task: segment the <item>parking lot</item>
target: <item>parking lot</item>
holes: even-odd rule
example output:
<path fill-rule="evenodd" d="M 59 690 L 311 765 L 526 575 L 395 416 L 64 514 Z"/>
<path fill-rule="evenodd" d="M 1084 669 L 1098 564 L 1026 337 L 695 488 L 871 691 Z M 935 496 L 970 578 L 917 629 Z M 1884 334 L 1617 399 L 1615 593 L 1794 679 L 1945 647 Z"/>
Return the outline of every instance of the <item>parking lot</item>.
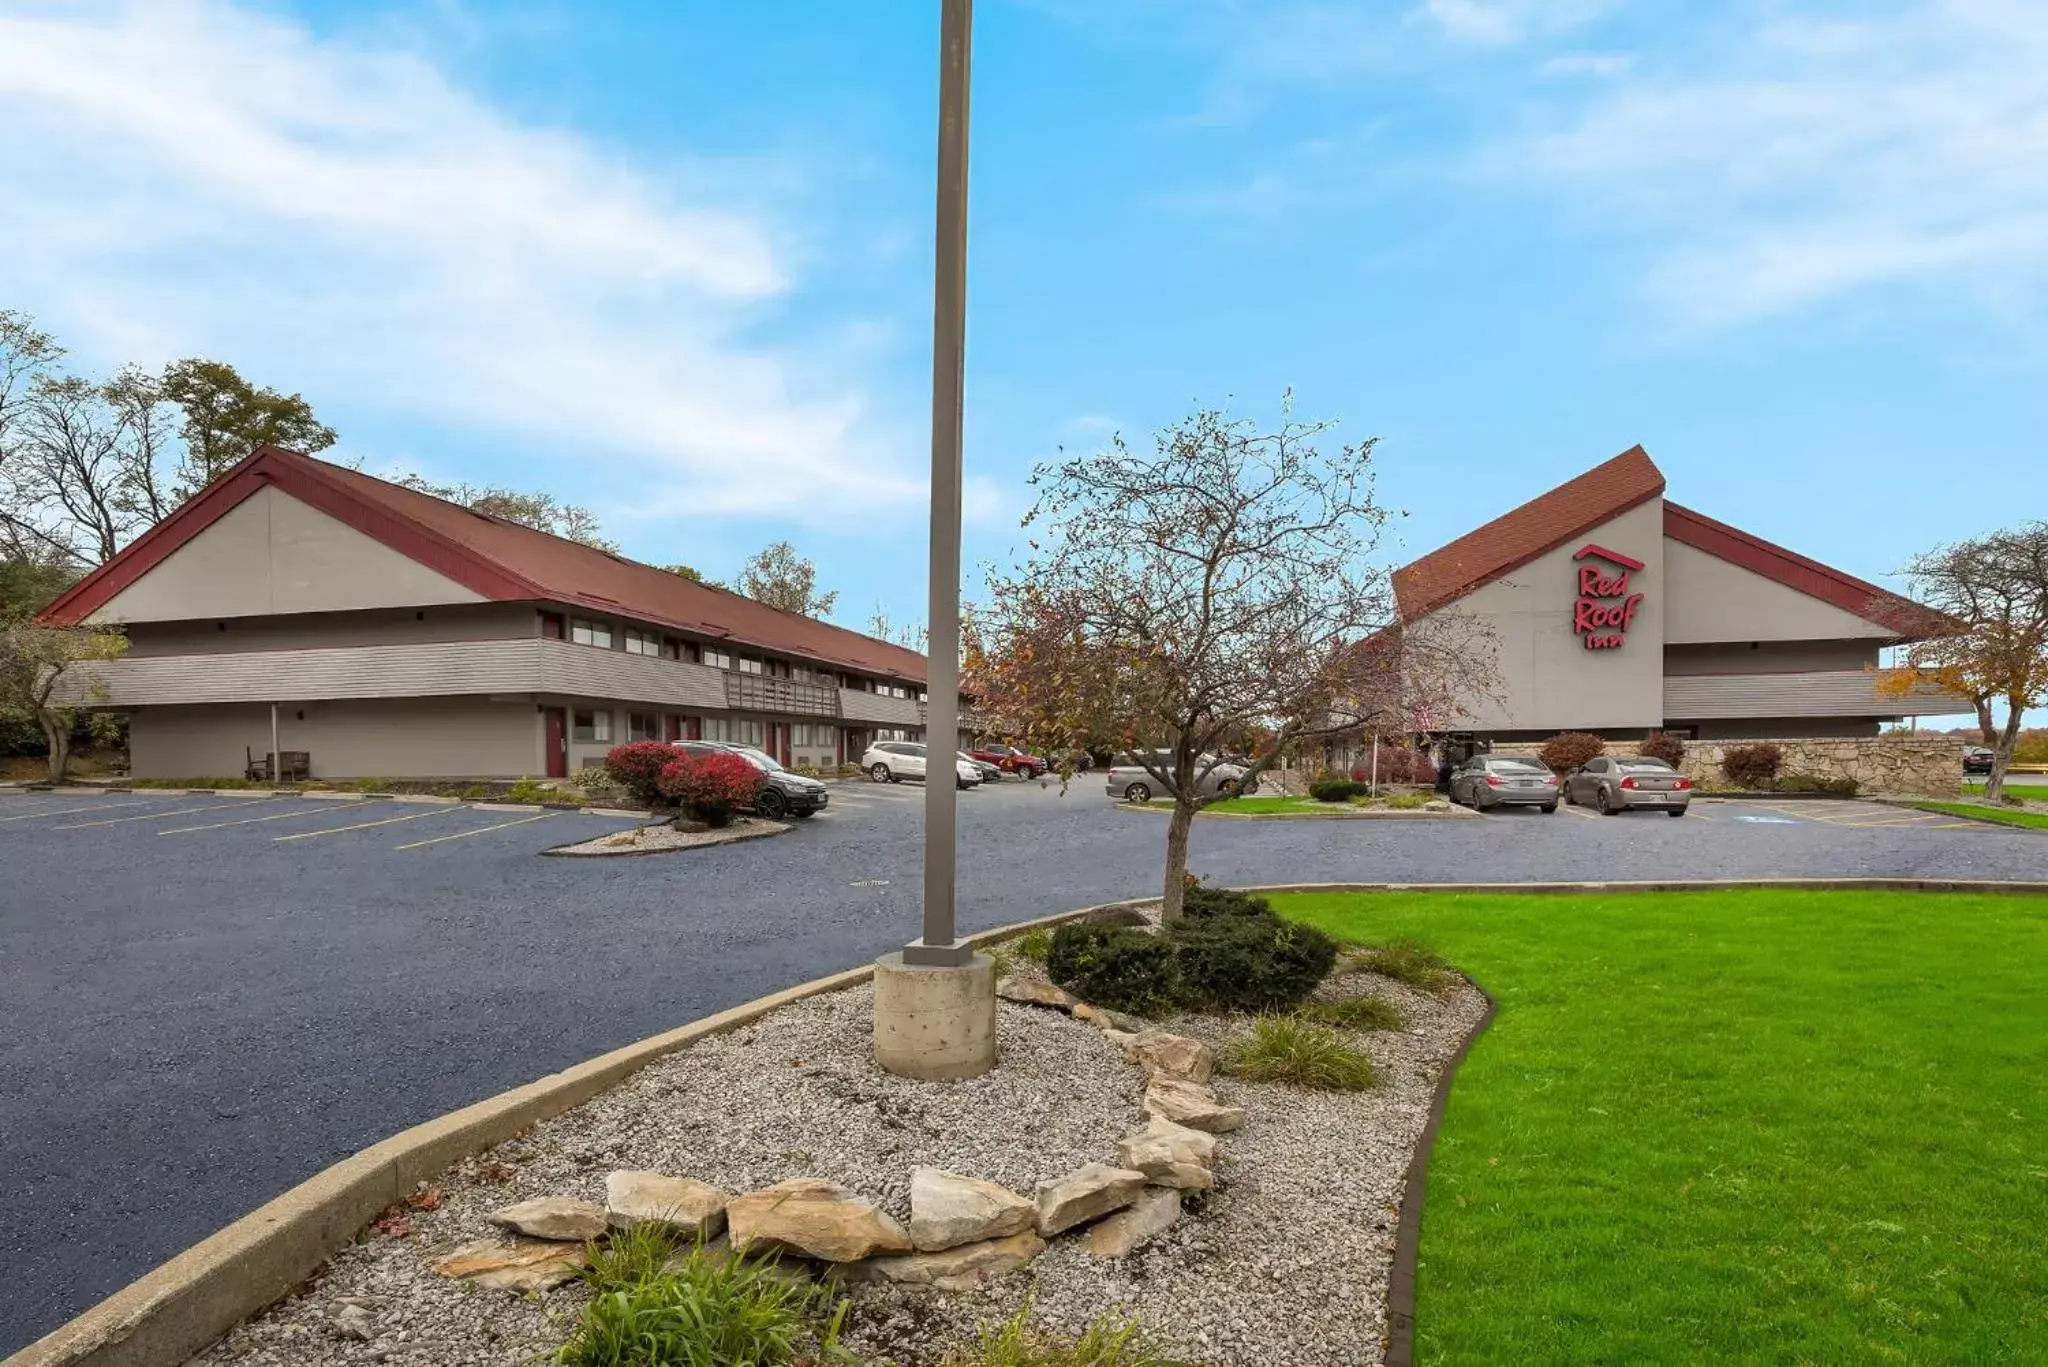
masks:
<path fill-rule="evenodd" d="M 880 954 L 917 933 L 922 787 L 835 784 L 831 809 L 781 837 L 644 859 L 539 859 L 546 848 L 629 826 L 636 818 L 388 800 L 41 793 L 0 795 L 0 1078 L 0 1156 L 13 1216 L 0 1231 L 0 1355 L 17 1348 L 184 1247 L 333 1161 L 412 1124 L 676 1024 Z M 1198 821 L 1191 866 L 1221 882 L 1549 880 L 1833 876 L 2048 879 L 2048 837 L 1861 802 L 1700 802 L 1686 818 L 1524 812 L 1449 820 Z M 1070 789 L 1017 781 L 960 794 L 960 917 L 969 931 L 1157 889 L 1166 827 L 1160 814 L 1117 810 L 1086 775 Z"/>

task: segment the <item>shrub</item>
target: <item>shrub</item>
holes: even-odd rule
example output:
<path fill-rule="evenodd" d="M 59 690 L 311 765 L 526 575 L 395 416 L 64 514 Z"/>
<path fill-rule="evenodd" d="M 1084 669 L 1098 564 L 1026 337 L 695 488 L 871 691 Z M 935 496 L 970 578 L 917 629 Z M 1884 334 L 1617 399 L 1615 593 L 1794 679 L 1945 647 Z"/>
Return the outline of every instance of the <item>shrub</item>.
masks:
<path fill-rule="evenodd" d="M 1309 794 L 1315 801 L 1329 803 L 1340 803 L 1368 791 L 1368 785 L 1345 778 L 1314 779 L 1309 785 Z"/>
<path fill-rule="evenodd" d="M 1731 747 L 1723 753 L 1720 766 L 1727 779 L 1741 788 L 1760 789 L 1769 788 L 1777 778 L 1782 761 L 1782 750 L 1775 744 L 1761 743 Z"/>
<path fill-rule="evenodd" d="M 1681 738 L 1659 731 L 1652 731 L 1638 748 L 1638 753 L 1646 757 L 1662 760 L 1675 768 L 1681 767 L 1686 751 L 1685 744 Z"/>
<path fill-rule="evenodd" d="M 722 1367 L 743 1363 L 756 1367 L 790 1367 L 838 1358 L 837 1337 L 847 1307 L 824 1288 L 786 1274 L 771 1261 L 751 1261 L 698 1247 L 686 1254 L 658 1223 L 642 1223 L 612 1237 L 607 1248 L 593 1248 L 584 1277 L 593 1290 L 570 1338 L 553 1356 L 558 1367 Z"/>
<path fill-rule="evenodd" d="M 1254 1081 L 1278 1082 L 1325 1091 L 1360 1091 L 1376 1084 L 1371 1060 L 1332 1030 L 1296 1017 L 1267 1015 L 1255 1021 L 1250 1032 L 1234 1040 L 1223 1051 L 1218 1064 L 1226 1074 Z"/>
<path fill-rule="evenodd" d="M 766 777 L 743 757 L 727 752 L 715 752 L 699 756 L 684 755 L 671 758 L 659 773 L 658 788 L 661 795 L 683 805 L 692 816 L 715 828 L 730 824 L 735 809 L 752 803 Z"/>
<path fill-rule="evenodd" d="M 1553 736 L 1544 742 L 1539 751 L 1539 758 L 1556 773 L 1564 774 L 1577 770 L 1592 759 L 1605 753 L 1606 741 L 1596 734 L 1576 732 L 1564 732 Z"/>
<path fill-rule="evenodd" d="M 1048 929 L 1040 928 L 1025 933 L 1017 937 L 1013 943 L 1014 950 L 1018 957 L 1043 965 L 1047 960 L 1050 952 L 1052 935 Z"/>
<path fill-rule="evenodd" d="M 1445 960 L 1433 950 L 1412 941 L 1401 941 L 1386 946 L 1369 948 L 1360 953 L 1354 961 L 1356 967 L 1388 977 L 1433 994 L 1444 992 L 1450 985 L 1452 978 Z"/>
<path fill-rule="evenodd" d="M 1772 786 L 1778 791 L 1800 793 L 1822 793 L 1853 796 L 1860 790 L 1856 780 L 1845 777 L 1826 777 L 1813 775 L 1789 774 L 1777 778 Z"/>
<path fill-rule="evenodd" d="M 1379 783 L 1408 784 L 1428 786 L 1434 785 L 1437 779 L 1437 769 L 1426 752 L 1402 747 L 1381 746 L 1379 750 Z"/>
<path fill-rule="evenodd" d="M 556 800 L 561 796 L 558 792 L 545 784 L 539 783 L 526 776 L 522 776 L 506 793 L 506 800 L 515 803 L 530 804 Z"/>
<path fill-rule="evenodd" d="M 1149 1344 L 1135 1323 L 1106 1315 L 1098 1318 L 1078 1340 L 1066 1341 L 1042 1333 L 1030 1324 L 1028 1305 L 1003 1324 L 983 1327 L 978 1344 L 950 1350 L 941 1367 L 1181 1367 L 1177 1360 L 1164 1356 Z"/>
<path fill-rule="evenodd" d="M 675 747 L 657 741 L 640 741 L 614 746 L 606 753 L 602 774 L 611 783 L 623 788 L 635 799 L 651 807 L 659 804 L 664 796 L 660 784 L 662 771 L 679 756 Z M 578 786 L 588 788 L 584 773 L 577 777 Z"/>
<path fill-rule="evenodd" d="M 1094 1005 L 1145 1015 L 1166 1011 L 1176 1003 L 1173 947 L 1162 937 L 1138 928 L 1084 923 L 1060 926 L 1052 935 L 1045 965 L 1052 981 Z"/>
<path fill-rule="evenodd" d="M 1197 883 L 1185 888 L 1182 915 L 1193 918 L 1219 916 L 1272 915 L 1272 907 L 1265 899 L 1239 890 L 1207 886 Z"/>
<path fill-rule="evenodd" d="M 468 785 L 462 789 L 460 795 L 463 799 L 474 801 L 488 799 L 491 795 L 491 791 L 488 786 L 480 783 Z"/>
<path fill-rule="evenodd" d="M 1425 807 L 1432 799 L 1429 794 L 1417 793 L 1403 793 L 1392 795 L 1386 799 L 1389 808 L 1400 810 L 1415 810 Z"/>
<path fill-rule="evenodd" d="M 1405 1019 L 1397 1006 L 1382 997 L 1362 995 L 1334 1000 L 1308 1002 L 1298 1009 L 1296 1014 L 1310 1021 L 1361 1031 L 1379 1031 L 1398 1030 L 1405 1027 Z"/>
<path fill-rule="evenodd" d="M 1305 999 L 1329 972 L 1336 958 L 1336 945 L 1328 936 L 1313 928 L 1289 923 L 1269 914 L 1186 917 L 1165 928 L 1164 936 L 1171 946 L 1175 997 L 1184 1008 L 1259 1011 L 1289 1009 Z"/>

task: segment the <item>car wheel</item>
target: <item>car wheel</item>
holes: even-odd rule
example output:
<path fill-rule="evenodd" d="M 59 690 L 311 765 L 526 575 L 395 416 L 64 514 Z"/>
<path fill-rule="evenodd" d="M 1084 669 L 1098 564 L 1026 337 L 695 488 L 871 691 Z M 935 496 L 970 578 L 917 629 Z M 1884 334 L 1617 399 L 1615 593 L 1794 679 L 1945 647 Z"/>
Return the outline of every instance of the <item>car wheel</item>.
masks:
<path fill-rule="evenodd" d="M 886 763 L 878 762 L 869 769 L 870 776 L 873 781 L 879 783 L 896 781 Z"/>
<path fill-rule="evenodd" d="M 764 819 L 779 821 L 788 813 L 788 800 L 777 790 L 770 788 L 762 791 L 757 797 L 754 804 L 756 814 Z"/>
<path fill-rule="evenodd" d="M 1551 803 L 1542 805 L 1540 809 L 1543 814 L 1555 814 L 1559 805 L 1555 802 Z"/>
<path fill-rule="evenodd" d="M 1148 785 L 1138 781 L 1127 786 L 1124 795 L 1126 801 L 1130 803 L 1141 804 L 1149 802 L 1151 798 L 1151 791 Z"/>
<path fill-rule="evenodd" d="M 1258 779 L 1254 778 L 1240 783 L 1236 796 L 1244 797 L 1256 794 L 1259 789 Z"/>
<path fill-rule="evenodd" d="M 1611 801 L 1607 789 L 1603 786 L 1596 790 L 1594 806 L 1600 815 L 1609 816 L 1616 814 L 1616 810 Z"/>
<path fill-rule="evenodd" d="M 1681 807 L 1674 809 L 1667 809 L 1667 815 L 1674 818 L 1685 817 L 1687 808 Z"/>

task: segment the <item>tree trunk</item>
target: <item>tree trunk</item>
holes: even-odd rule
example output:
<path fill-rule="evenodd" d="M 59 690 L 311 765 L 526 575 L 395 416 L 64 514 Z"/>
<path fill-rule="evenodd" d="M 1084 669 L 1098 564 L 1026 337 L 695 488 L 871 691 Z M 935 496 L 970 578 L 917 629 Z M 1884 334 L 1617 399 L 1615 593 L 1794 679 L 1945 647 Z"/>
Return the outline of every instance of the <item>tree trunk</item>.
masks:
<path fill-rule="evenodd" d="M 48 747 L 48 773 L 51 781 L 61 783 L 67 773 L 70 743 L 70 727 L 45 714 L 39 719 Z"/>
<path fill-rule="evenodd" d="M 1184 898 L 1189 840 L 1192 824 L 1197 808 L 1191 800 L 1184 796 L 1177 797 L 1168 828 L 1167 851 L 1162 900 L 1162 922 L 1171 922 L 1181 917 Z"/>
<path fill-rule="evenodd" d="M 1997 732 L 1993 718 L 1990 697 L 1986 695 L 1974 699 L 1982 744 L 1988 747 L 1995 746 L 1997 739 Z"/>
<path fill-rule="evenodd" d="M 1987 801 L 1998 802 L 2003 800 L 2006 775 L 2021 732 L 2024 718 L 2020 699 L 2009 699 L 2009 713 L 2006 725 L 1995 740 L 1992 772 L 1987 779 L 1984 795 Z"/>

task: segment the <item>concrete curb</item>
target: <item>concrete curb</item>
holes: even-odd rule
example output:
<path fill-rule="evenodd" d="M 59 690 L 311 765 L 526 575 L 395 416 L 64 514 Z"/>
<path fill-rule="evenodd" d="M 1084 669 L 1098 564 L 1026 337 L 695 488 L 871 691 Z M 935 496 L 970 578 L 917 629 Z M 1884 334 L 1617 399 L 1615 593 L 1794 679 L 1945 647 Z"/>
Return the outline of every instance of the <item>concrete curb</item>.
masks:
<path fill-rule="evenodd" d="M 1481 814 L 1459 807 L 1453 807 L 1447 811 L 1407 810 L 1339 810 L 1327 812 L 1306 811 L 1279 813 L 1248 813 L 1208 810 L 1198 811 L 1197 818 L 1214 818 L 1244 821 L 1273 821 L 1306 820 L 1314 821 L 1347 820 L 1379 821 L 1390 820 L 1457 820 L 1475 817 Z M 1171 809 L 1118 802 L 1115 810 L 1171 816 Z"/>
<path fill-rule="evenodd" d="M 335 1164 L 183 1252 L 6 1360 L 0 1367 L 177 1367 L 242 1320 L 278 1299 L 346 1244 L 383 1209 L 454 1163 L 586 1101 L 657 1059 L 704 1038 L 736 1029 L 790 1003 L 864 984 L 874 975 L 871 964 L 801 984 L 648 1038 L 401 1132 Z M 1090 906 L 997 928 L 967 937 L 977 946 L 1134 904 L 1129 900 Z"/>
<path fill-rule="evenodd" d="M 1973 812 L 1945 810 L 1949 807 L 1966 807 L 1974 805 L 1963 799 L 1926 799 L 1893 798 L 1871 800 L 1881 804 L 1905 810 L 1969 821 L 1981 825 L 2029 834 L 2044 834 L 2044 828 L 2003 820 L 1991 814 L 1979 815 Z M 2014 807 L 2013 811 L 2027 811 L 2032 809 Z M 1938 803 L 1941 807 L 1928 807 L 1926 803 Z"/>
<path fill-rule="evenodd" d="M 717 838 L 692 844 L 653 849 L 631 849 L 575 851 L 574 847 L 604 837 L 592 837 L 544 849 L 540 852 L 542 856 L 569 859 L 597 859 L 647 857 L 680 854 L 696 850 L 716 848 L 734 843 L 775 837 L 789 833 L 794 827 L 786 823 L 769 823 L 774 829 L 734 831 Z M 663 823 L 648 823 L 655 827 Z"/>

